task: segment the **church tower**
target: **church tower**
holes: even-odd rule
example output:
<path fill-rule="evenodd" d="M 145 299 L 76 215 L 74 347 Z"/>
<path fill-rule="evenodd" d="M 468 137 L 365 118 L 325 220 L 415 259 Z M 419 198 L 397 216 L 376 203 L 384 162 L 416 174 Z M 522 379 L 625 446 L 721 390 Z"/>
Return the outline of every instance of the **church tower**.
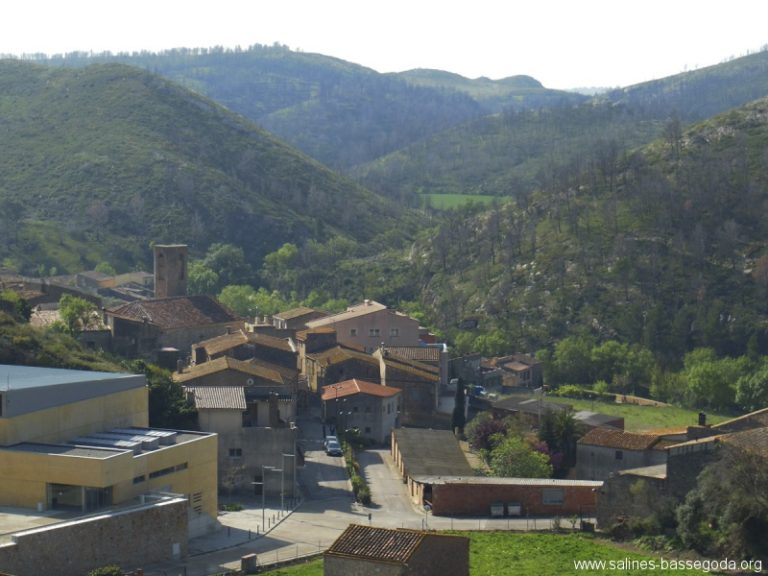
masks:
<path fill-rule="evenodd" d="M 154 254 L 155 298 L 164 298 L 176 296 L 185 296 L 187 292 L 187 275 L 188 245 L 154 245 Z"/>

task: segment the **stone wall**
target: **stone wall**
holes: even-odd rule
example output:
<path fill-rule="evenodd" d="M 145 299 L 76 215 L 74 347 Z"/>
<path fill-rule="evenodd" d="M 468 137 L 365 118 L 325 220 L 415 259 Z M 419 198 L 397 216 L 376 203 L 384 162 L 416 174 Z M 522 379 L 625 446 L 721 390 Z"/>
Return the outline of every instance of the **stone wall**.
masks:
<path fill-rule="evenodd" d="M 324 576 L 401 576 L 405 574 L 405 567 L 400 563 L 394 563 L 380 562 L 352 557 L 341 557 L 328 554 L 324 556 Z"/>
<path fill-rule="evenodd" d="M 428 534 L 408 561 L 405 575 L 412 576 L 430 575 L 439 576 L 469 576 L 469 556 L 470 540 L 466 537 Z"/>
<path fill-rule="evenodd" d="M 646 476 L 640 476 L 630 473 L 620 473 L 606 480 L 602 489 L 599 493 L 596 518 L 598 527 L 602 530 L 608 530 L 615 525 L 647 517 L 656 513 L 670 511 L 674 505 L 674 500 L 669 493 L 666 479 Z"/>
<path fill-rule="evenodd" d="M 21 532 L 13 535 L 14 542 L 0 546 L 0 570 L 19 576 L 37 576 L 47 574 L 59 576 L 81 576 L 94 568 L 110 564 L 117 564 L 125 570 L 131 570 L 149 564 L 187 557 L 187 501 L 183 497 L 169 500 L 115 513 L 107 513 Z"/>

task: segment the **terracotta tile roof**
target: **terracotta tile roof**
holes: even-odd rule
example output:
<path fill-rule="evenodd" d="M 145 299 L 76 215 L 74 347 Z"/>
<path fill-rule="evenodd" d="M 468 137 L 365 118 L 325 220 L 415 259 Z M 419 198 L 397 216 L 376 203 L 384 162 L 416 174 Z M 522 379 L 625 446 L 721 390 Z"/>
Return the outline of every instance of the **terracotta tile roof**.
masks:
<path fill-rule="evenodd" d="M 327 401 L 359 394 L 364 394 L 384 398 L 396 396 L 401 392 L 399 389 L 356 379 L 351 379 L 339 383 L 323 386 L 322 400 Z"/>
<path fill-rule="evenodd" d="M 516 372 L 523 372 L 531 369 L 530 365 L 517 361 L 510 361 L 512 362 L 507 362 L 500 364 L 500 367 L 505 370 Z"/>
<path fill-rule="evenodd" d="M 316 363 L 322 366 L 327 366 L 354 359 L 373 364 L 378 365 L 379 363 L 377 359 L 367 353 L 355 350 L 339 345 L 315 354 L 306 355 L 316 361 Z"/>
<path fill-rule="evenodd" d="M 389 562 L 406 563 L 412 556 L 421 544 L 426 535 L 425 533 L 412 530 L 382 528 L 350 524 L 325 553 L 331 555 L 351 557 Z"/>
<path fill-rule="evenodd" d="M 764 408 L 729 420 L 714 424 L 711 428 L 720 432 L 745 430 L 747 429 L 768 426 L 768 408 Z"/>
<path fill-rule="evenodd" d="M 133 302 L 107 310 L 108 314 L 122 318 L 140 322 L 145 321 L 165 330 L 234 322 L 240 320 L 237 316 L 213 298 L 205 295 L 183 296 L 160 299 L 155 299 Z"/>
<path fill-rule="evenodd" d="M 285 339 L 258 333 L 249 333 L 248 337 L 251 343 L 259 346 L 263 346 L 281 350 L 287 352 L 296 352 L 296 350 L 289 339 Z"/>
<path fill-rule="evenodd" d="M 193 366 L 181 374 L 176 372 L 172 374 L 174 381 L 181 383 L 191 382 L 198 378 L 227 370 L 234 370 L 249 375 L 258 377 L 275 383 L 282 386 L 284 383 L 282 375 L 275 370 L 247 361 L 242 361 L 228 357 L 221 357 L 216 359 Z"/>
<path fill-rule="evenodd" d="M 248 337 L 241 329 L 230 334 L 226 334 L 196 343 L 198 347 L 202 347 L 208 355 L 214 355 L 239 346 L 248 342 Z"/>
<path fill-rule="evenodd" d="M 298 331 L 296 335 L 297 340 L 305 341 L 308 335 L 313 334 L 328 334 L 333 333 L 337 330 L 330 326 L 320 326 L 320 327 Z"/>
<path fill-rule="evenodd" d="M 384 356 L 383 360 L 386 366 L 390 368 L 407 372 L 428 380 L 439 380 L 439 368 L 428 364 L 402 358 L 397 358 L 390 356 Z"/>
<path fill-rule="evenodd" d="M 236 386 L 200 386 L 198 387 L 190 386 L 185 388 L 188 392 L 192 393 L 196 409 L 229 409 L 245 411 L 247 409 L 244 388 Z"/>
<path fill-rule="evenodd" d="M 581 438 L 578 442 L 580 444 L 612 448 L 628 450 L 637 450 L 660 449 L 671 444 L 663 441 L 657 435 L 627 432 L 609 428 L 599 427 L 591 430 Z"/>
<path fill-rule="evenodd" d="M 408 360 L 413 360 L 421 362 L 438 362 L 441 356 L 442 348 L 431 346 L 388 346 L 384 350 L 391 355 Z"/>
<path fill-rule="evenodd" d="M 768 458 L 768 427 L 761 427 L 725 435 L 721 436 L 722 442 L 742 449 L 746 451 L 764 458 Z"/>

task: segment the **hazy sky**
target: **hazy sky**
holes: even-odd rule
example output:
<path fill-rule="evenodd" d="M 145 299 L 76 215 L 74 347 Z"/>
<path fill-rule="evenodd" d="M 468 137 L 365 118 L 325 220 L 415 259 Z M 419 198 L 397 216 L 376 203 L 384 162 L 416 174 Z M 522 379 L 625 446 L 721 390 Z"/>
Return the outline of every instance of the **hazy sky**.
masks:
<path fill-rule="evenodd" d="M 364 0 L 151 0 L 4 0 L 0 9 L 0 54 L 57 53 L 72 51 L 109 51 L 158 50 L 177 47 L 242 46 L 279 42 L 291 48 L 333 56 L 386 72 L 420 68 L 438 68 L 471 77 L 485 76 L 496 79 L 519 74 L 531 75 L 550 88 L 601 86 L 623 86 L 713 64 L 757 50 L 768 43 L 768 3 L 763 0 L 646 0 L 642 2 L 622 0 L 473 0 L 461 2 L 450 0 L 393 0 L 375 2 Z"/>

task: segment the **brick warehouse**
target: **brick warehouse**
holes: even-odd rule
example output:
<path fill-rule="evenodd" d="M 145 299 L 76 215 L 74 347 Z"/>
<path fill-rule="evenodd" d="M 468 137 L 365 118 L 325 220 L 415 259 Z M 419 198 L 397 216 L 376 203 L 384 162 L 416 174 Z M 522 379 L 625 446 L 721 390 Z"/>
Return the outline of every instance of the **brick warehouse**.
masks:
<path fill-rule="evenodd" d="M 438 477 L 420 476 L 411 478 L 417 500 L 431 504 L 433 515 L 464 515 L 471 516 L 504 515 L 516 516 L 541 515 L 550 516 L 593 515 L 596 509 L 597 495 L 603 483 L 598 481 L 565 480 L 538 478 L 464 477 Z"/>

